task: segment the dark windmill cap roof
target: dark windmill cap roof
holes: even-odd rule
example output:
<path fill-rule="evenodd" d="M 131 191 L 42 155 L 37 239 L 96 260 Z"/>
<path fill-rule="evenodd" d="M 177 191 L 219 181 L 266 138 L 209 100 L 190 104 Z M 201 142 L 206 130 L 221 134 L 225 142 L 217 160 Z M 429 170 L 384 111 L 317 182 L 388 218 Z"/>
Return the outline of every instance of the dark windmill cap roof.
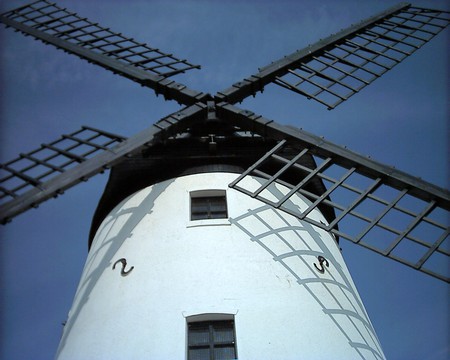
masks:
<path fill-rule="evenodd" d="M 107 185 L 101 198 L 92 221 L 89 239 L 89 247 L 101 222 L 115 206 L 128 196 L 146 187 L 169 179 L 192 174 L 218 172 L 226 172 L 240 174 L 257 161 L 272 148 L 276 145 L 277 141 L 257 136 L 244 136 L 237 134 L 213 137 L 209 136 L 192 136 L 188 134 L 182 137 L 169 139 L 161 143 L 153 145 L 140 155 L 128 158 L 112 168 Z M 322 195 L 326 190 L 324 185 L 320 179 L 314 178 L 307 185 L 305 189 L 312 193 Z M 290 169 L 280 180 L 290 183 L 295 183 L 306 176 L 298 169 Z M 335 217 L 334 210 L 322 204 L 319 208 L 327 220 L 331 222 Z M 312 156 L 306 156 L 301 159 L 301 164 L 309 168 L 315 168 L 315 162 Z M 264 165 L 264 171 L 270 173 L 281 167 L 275 160 Z"/>

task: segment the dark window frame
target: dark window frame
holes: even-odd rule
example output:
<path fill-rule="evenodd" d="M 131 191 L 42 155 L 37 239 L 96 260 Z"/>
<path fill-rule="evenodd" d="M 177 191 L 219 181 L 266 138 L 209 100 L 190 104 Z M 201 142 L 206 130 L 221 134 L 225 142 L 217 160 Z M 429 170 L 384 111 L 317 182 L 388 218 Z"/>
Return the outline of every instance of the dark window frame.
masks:
<path fill-rule="evenodd" d="M 200 220 L 223 219 L 228 219 L 228 212 L 226 194 L 225 190 L 217 191 L 206 190 L 202 191 L 191 192 L 190 203 L 190 220 L 193 221 Z"/>
<path fill-rule="evenodd" d="M 204 360 L 216 360 L 218 359 L 215 354 L 215 349 L 225 348 L 232 349 L 233 355 L 226 360 L 232 360 L 237 359 L 235 325 L 234 320 L 212 320 L 208 321 L 188 322 L 188 360 L 198 359 L 198 357 L 193 358 L 190 351 L 201 350 L 207 350 L 209 353 L 200 359 Z M 191 343 L 191 335 L 194 330 L 206 332 L 207 330 L 209 338 L 207 343 L 203 342 L 198 344 Z M 216 340 L 214 335 L 216 330 L 225 330 L 231 331 L 232 339 L 228 341 L 220 341 Z"/>

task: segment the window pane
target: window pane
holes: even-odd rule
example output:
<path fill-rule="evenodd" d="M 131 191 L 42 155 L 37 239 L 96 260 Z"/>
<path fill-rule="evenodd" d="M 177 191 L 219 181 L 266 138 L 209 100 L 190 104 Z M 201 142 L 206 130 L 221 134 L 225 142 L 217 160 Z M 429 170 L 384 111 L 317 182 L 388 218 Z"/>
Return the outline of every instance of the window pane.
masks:
<path fill-rule="evenodd" d="M 219 197 L 221 198 L 210 198 L 209 201 L 211 209 L 211 211 L 223 211 L 224 209 L 223 204 L 224 206 L 225 201 L 224 197 Z"/>
<path fill-rule="evenodd" d="M 190 349 L 189 352 L 189 360 L 208 360 L 210 359 L 209 354 L 209 348 L 207 349 Z"/>
<path fill-rule="evenodd" d="M 215 329 L 214 332 L 214 343 L 233 343 L 234 341 L 234 334 L 233 328 L 230 328 L 226 329 Z"/>
<path fill-rule="evenodd" d="M 192 212 L 199 213 L 207 213 L 209 208 L 207 203 L 198 201 L 193 201 L 192 204 Z"/>
<path fill-rule="evenodd" d="M 207 328 L 205 329 L 199 329 L 191 330 L 190 329 L 188 338 L 189 337 L 188 341 L 190 346 L 197 345 L 208 345 L 209 343 L 209 332 Z"/>
<path fill-rule="evenodd" d="M 235 351 L 234 347 L 230 347 L 232 346 L 228 347 L 214 348 L 214 359 L 217 360 L 231 360 L 236 359 Z"/>
<path fill-rule="evenodd" d="M 215 213 L 211 213 L 209 217 L 209 218 L 214 219 L 227 218 L 227 217 L 225 212 L 219 212 Z"/>

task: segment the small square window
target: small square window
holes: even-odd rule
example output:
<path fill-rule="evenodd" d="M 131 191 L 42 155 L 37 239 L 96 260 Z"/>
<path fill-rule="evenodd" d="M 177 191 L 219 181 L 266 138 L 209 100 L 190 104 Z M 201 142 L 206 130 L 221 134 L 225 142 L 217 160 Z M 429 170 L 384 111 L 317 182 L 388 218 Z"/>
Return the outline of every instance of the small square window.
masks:
<path fill-rule="evenodd" d="M 229 360 L 236 359 L 236 350 L 234 324 L 234 320 L 226 320 L 222 321 L 212 321 L 194 322 L 188 324 L 188 360 Z"/>
<path fill-rule="evenodd" d="M 212 219 L 223 219 L 228 217 L 227 210 L 227 205 L 226 200 L 225 191 L 200 191 L 191 193 L 191 220 Z"/>

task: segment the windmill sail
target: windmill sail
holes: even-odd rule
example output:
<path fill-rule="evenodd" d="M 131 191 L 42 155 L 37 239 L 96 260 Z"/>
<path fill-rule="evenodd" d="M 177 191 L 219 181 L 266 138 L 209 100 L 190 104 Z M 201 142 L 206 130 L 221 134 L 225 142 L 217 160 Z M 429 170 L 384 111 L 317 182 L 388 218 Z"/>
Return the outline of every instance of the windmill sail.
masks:
<path fill-rule="evenodd" d="M 381 164 L 303 131 L 283 126 L 249 112 L 245 112 L 231 105 L 225 105 L 217 111 L 225 119 L 247 126 L 255 131 L 275 139 L 282 139 L 279 143 L 233 182 L 229 186 L 334 234 L 449 283 L 450 281 L 447 269 L 450 253 L 448 249 L 450 229 L 447 224 L 450 207 L 450 192 L 388 166 Z M 329 224 L 316 221 L 308 217 L 311 211 L 321 205 L 331 207 L 337 215 Z M 300 209 L 292 205 L 290 198 L 297 193 L 304 195 L 311 203 L 306 209 Z M 274 197 L 274 192 L 266 190 L 276 182 L 285 185 L 290 191 Z M 321 181 L 327 189 L 320 195 L 308 190 L 308 185 L 315 181 Z M 299 169 L 304 176 L 296 178 L 296 182 L 286 181 L 286 174 Z M 306 166 L 303 159 L 311 155 L 315 161 Z M 256 176 L 262 179 L 260 185 L 250 180 L 250 176 Z M 288 157 L 282 152 L 287 148 L 291 149 Z"/>
<path fill-rule="evenodd" d="M 261 69 L 258 73 L 249 77 L 218 93 L 217 98 L 233 104 L 263 89 L 268 83 L 274 83 L 322 104 L 332 109 L 365 87 L 413 53 L 445 28 L 450 23 L 450 13 L 443 11 L 419 8 L 402 3 L 396 6 L 305 48 L 282 58 Z"/>
<path fill-rule="evenodd" d="M 40 148 L 25 154 L 22 154 L 17 158 L 0 165 L 0 223 L 5 223 L 9 221 L 15 216 L 61 193 L 65 190 L 103 171 L 120 162 L 131 154 L 147 146 L 159 137 L 163 137 L 178 131 L 189 124 L 199 113 L 203 113 L 203 107 L 195 105 L 163 118 L 148 128 L 128 139 L 99 130 L 87 127 L 68 135 L 64 135 L 59 139 L 47 144 L 42 144 Z"/>
<path fill-rule="evenodd" d="M 140 84 L 154 89 L 157 94 L 162 94 L 168 99 L 174 99 L 183 104 L 191 104 L 199 100 L 205 94 L 189 89 L 185 86 L 166 78 L 186 71 L 200 67 L 157 49 L 101 26 L 46 0 L 41 0 L 5 13 L 1 15 L 0 21 L 9 26 L 54 46 L 130 79 Z"/>

